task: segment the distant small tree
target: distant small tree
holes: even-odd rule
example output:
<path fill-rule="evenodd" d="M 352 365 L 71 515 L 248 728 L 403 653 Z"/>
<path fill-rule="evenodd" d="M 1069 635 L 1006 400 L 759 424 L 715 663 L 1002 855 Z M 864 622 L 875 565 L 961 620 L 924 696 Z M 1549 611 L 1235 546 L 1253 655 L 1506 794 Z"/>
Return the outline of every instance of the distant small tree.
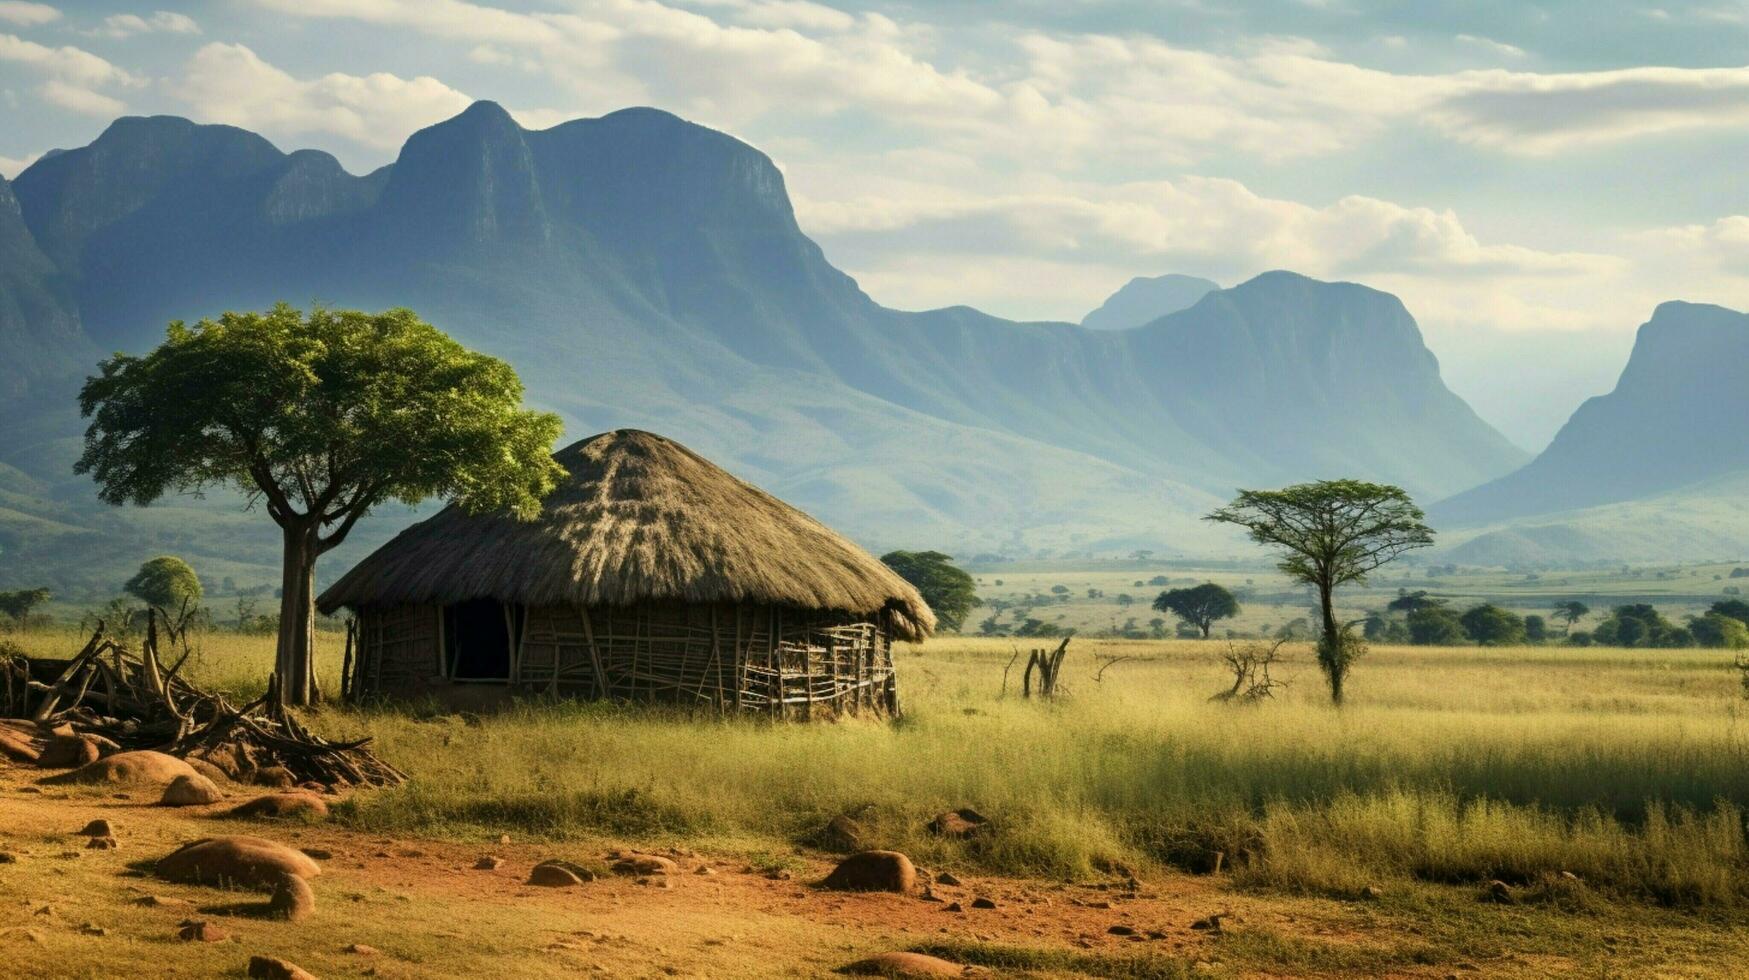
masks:
<path fill-rule="evenodd" d="M 1207 583 L 1190 588 L 1177 589 L 1163 592 L 1151 603 L 1154 610 L 1175 615 L 1183 621 L 1197 628 L 1204 639 L 1208 638 L 1214 621 L 1234 617 L 1241 611 L 1238 602 L 1229 590 L 1215 583 Z"/>
<path fill-rule="evenodd" d="M 25 624 L 36 608 L 45 603 L 53 596 L 51 592 L 46 586 L 32 589 L 0 592 L 0 615 L 11 618 L 21 625 Z"/>
<path fill-rule="evenodd" d="M 1554 617 L 1564 621 L 1566 629 L 1569 633 L 1574 625 L 1590 613 L 1590 609 L 1585 603 L 1575 600 L 1570 600 L 1556 604 L 1552 610 Z"/>
<path fill-rule="evenodd" d="M 1465 631 L 1457 613 L 1441 605 L 1418 610 L 1406 616 L 1405 625 L 1412 643 L 1418 645 L 1448 646 L 1460 643 L 1465 639 Z"/>
<path fill-rule="evenodd" d="M 1126 608 L 1133 604 L 1135 600 L 1131 594 L 1125 593 L 1120 593 L 1115 600 L 1120 607 Z"/>
<path fill-rule="evenodd" d="M 1749 626 L 1739 619 L 1716 612 L 1709 612 L 1701 616 L 1690 619 L 1688 628 L 1697 645 L 1704 647 L 1738 650 L 1749 649 Z"/>
<path fill-rule="evenodd" d="M 151 559 L 142 564 L 137 572 L 124 586 L 124 591 L 150 606 L 155 606 L 173 613 L 179 611 L 185 603 L 192 608 L 199 603 L 203 595 L 201 582 L 192 567 L 180 557 L 163 555 Z"/>
<path fill-rule="evenodd" d="M 1524 617 L 1523 621 L 1525 638 L 1528 642 L 1537 643 L 1545 642 L 1549 635 L 1545 619 L 1539 615 L 1532 614 Z"/>
<path fill-rule="evenodd" d="M 1336 618 L 1334 591 L 1343 584 L 1364 582 L 1366 575 L 1408 551 L 1432 544 L 1434 531 L 1424 523 L 1425 516 L 1405 491 L 1397 487 L 1354 480 L 1339 480 L 1295 485 L 1276 491 L 1242 490 L 1232 503 L 1206 516 L 1208 520 L 1244 527 L 1255 542 L 1279 549 L 1283 556 L 1278 566 L 1287 576 L 1317 589 L 1322 625 L 1318 655 L 1335 704 L 1342 704 L 1344 680 L 1361 644 Z"/>
<path fill-rule="evenodd" d="M 971 610 L 980 605 L 974 580 L 968 573 L 952 564 L 952 556 L 936 551 L 913 552 L 898 550 L 883 555 L 881 560 L 917 589 L 936 616 L 938 624 L 944 631 L 957 632 Z"/>
<path fill-rule="evenodd" d="M 1170 580 L 1167 576 L 1161 575 L 1157 575 L 1148 580 L 1148 585 L 1153 586 L 1164 586 L 1169 585 Z"/>
<path fill-rule="evenodd" d="M 1410 613 L 1426 608 L 1441 606 L 1445 604 L 1445 600 L 1431 596 L 1426 590 L 1420 590 L 1412 592 L 1400 589 L 1397 597 L 1386 606 L 1388 610 L 1406 613 Z"/>
<path fill-rule="evenodd" d="M 1711 606 L 1708 612 L 1728 617 L 1749 625 L 1749 602 L 1738 599 L 1716 601 Z"/>
<path fill-rule="evenodd" d="M 1485 646 L 1503 646 L 1524 643 L 1526 633 L 1523 619 L 1510 611 L 1487 603 L 1470 608 L 1459 619 L 1467 637 Z"/>

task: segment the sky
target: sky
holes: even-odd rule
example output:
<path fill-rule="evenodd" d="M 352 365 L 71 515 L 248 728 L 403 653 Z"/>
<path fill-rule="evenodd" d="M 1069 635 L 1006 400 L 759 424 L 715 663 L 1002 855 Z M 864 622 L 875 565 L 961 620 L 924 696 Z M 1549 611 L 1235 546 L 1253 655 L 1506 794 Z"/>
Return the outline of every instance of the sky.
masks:
<path fill-rule="evenodd" d="M 117 115 L 167 113 L 250 128 L 288 149 L 326 148 L 356 173 L 391 162 L 408 134 L 488 97 L 532 129 L 633 105 L 655 105 L 752 142 L 782 167 L 804 229 L 879 302 L 910 310 L 966 303 L 1012 319 L 1078 319 L 1131 277 L 1178 271 L 1232 285 L 1270 268 L 1365 283 L 1399 295 L 1419 321 L 1453 388 L 1526 449 L 1540 449 L 1581 399 L 1610 389 L 1639 326 L 1664 299 L 1749 305 L 1749 0 L 1408 3 L 1397 0 L 946 0 L 865 3 L 764 0 L 224 0 L 175 4 L 0 0 L 0 174 L 12 176 L 45 150 L 88 143 Z"/>

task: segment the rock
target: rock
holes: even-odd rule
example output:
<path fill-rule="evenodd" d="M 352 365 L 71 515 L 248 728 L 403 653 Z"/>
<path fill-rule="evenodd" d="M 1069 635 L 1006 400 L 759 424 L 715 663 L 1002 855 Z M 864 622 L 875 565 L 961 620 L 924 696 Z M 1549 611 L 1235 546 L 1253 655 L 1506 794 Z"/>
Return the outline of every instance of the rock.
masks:
<path fill-rule="evenodd" d="M 17 863 L 18 859 L 17 855 L 11 852 L 0 851 L 0 864 L 13 864 Z"/>
<path fill-rule="evenodd" d="M 936 883 L 948 886 L 960 886 L 963 882 L 950 872 L 944 871 L 936 875 Z"/>
<path fill-rule="evenodd" d="M 876 850 L 860 852 L 844 859 L 822 883 L 823 887 L 835 890 L 860 891 L 879 891 L 905 893 L 913 890 L 917 883 L 915 867 L 907 856 L 895 851 Z"/>
<path fill-rule="evenodd" d="M 536 865 L 532 870 L 527 884 L 545 887 L 569 887 L 580 886 L 586 879 L 565 862 L 549 861 Z"/>
<path fill-rule="evenodd" d="M 248 965 L 247 976 L 255 980 L 317 980 L 313 975 L 287 960 L 272 957 L 252 956 Z"/>
<path fill-rule="evenodd" d="M 216 784 L 208 777 L 197 772 L 189 775 L 178 776 L 167 786 L 160 800 L 161 805 L 174 807 L 206 805 L 219 802 L 223 795 Z"/>
<path fill-rule="evenodd" d="M 1130 936 L 1135 935 L 1136 931 L 1134 927 L 1124 924 L 1114 924 L 1107 929 L 1108 934 L 1119 936 Z"/>
<path fill-rule="evenodd" d="M 502 846 L 507 846 L 511 844 L 511 837 L 507 834 L 501 834 L 498 843 Z"/>
<path fill-rule="evenodd" d="M 346 947 L 345 951 L 354 955 L 369 956 L 373 956 L 379 953 L 378 949 L 369 945 L 360 943 L 354 943 Z"/>
<path fill-rule="evenodd" d="M 633 876 L 668 875 L 680 873 L 678 866 L 674 861 L 661 856 L 631 853 L 624 856 L 613 864 L 611 870 L 618 874 Z"/>
<path fill-rule="evenodd" d="M 189 907 L 192 903 L 183 899 L 154 895 L 145 895 L 135 900 L 135 904 L 151 907 L 174 908 L 182 908 Z"/>
<path fill-rule="evenodd" d="M 214 885 L 234 885 L 271 890 L 283 873 L 310 878 L 321 873 L 319 865 L 307 855 L 278 843 L 253 836 L 226 836 L 199 840 L 187 845 L 157 862 L 153 872 L 160 878 L 180 883 Z"/>
<path fill-rule="evenodd" d="M 229 939 L 229 934 L 219 927 L 204 920 L 190 920 L 182 923 L 177 934 L 178 938 L 183 941 L 214 942 L 220 942 Z"/>
<path fill-rule="evenodd" d="M 851 853 L 861 850 L 865 847 L 863 830 L 855 820 L 846 815 L 839 815 L 831 819 L 826 825 L 813 835 L 812 843 L 824 850 L 842 853 Z"/>
<path fill-rule="evenodd" d="M 326 818 L 328 814 L 327 804 L 320 797 L 306 792 L 297 791 L 271 794 L 251 800 L 229 811 L 226 816 L 237 818 L 277 819 L 294 817 L 317 819 Z"/>
<path fill-rule="evenodd" d="M 306 855 L 318 861 L 327 861 L 333 858 L 333 852 L 327 849 L 314 847 L 302 847 L 298 849 Z"/>
<path fill-rule="evenodd" d="M 956 913 L 964 913 L 964 907 L 959 901 L 955 901 L 948 904 L 944 907 L 944 911 Z"/>
<path fill-rule="evenodd" d="M 718 873 L 715 868 L 708 865 L 702 865 L 696 868 L 694 874 L 702 876 L 713 876 Z"/>
<path fill-rule="evenodd" d="M 9 728 L 0 728 L 0 755 L 17 762 L 40 764 L 41 753 L 28 736 Z"/>
<path fill-rule="evenodd" d="M 282 766 L 268 766 L 255 769 L 251 774 L 250 781 L 256 785 L 285 789 L 289 789 L 295 786 L 298 782 L 294 774 L 288 769 Z"/>
<path fill-rule="evenodd" d="M 99 837 L 92 837 L 88 840 L 87 849 L 94 850 L 113 850 L 118 848 L 118 840 L 112 836 L 101 836 Z"/>
<path fill-rule="evenodd" d="M 1516 904 L 1516 896 L 1511 887 L 1501 880 L 1492 880 L 1487 885 L 1483 898 L 1487 901 L 1491 901 L 1506 904 Z"/>
<path fill-rule="evenodd" d="M 929 831 L 935 835 L 956 839 L 967 839 L 980 833 L 988 827 L 989 819 L 970 807 L 938 814 L 928 824 Z"/>
<path fill-rule="evenodd" d="M 913 952 L 885 952 L 857 961 L 839 969 L 842 974 L 909 978 L 920 977 L 963 976 L 966 968 L 960 964 L 925 954 Z"/>
<path fill-rule="evenodd" d="M 1564 870 L 1558 873 L 1558 878 L 1562 881 L 1568 883 L 1580 883 L 1580 877 L 1573 872 Z"/>
<path fill-rule="evenodd" d="M 89 734 L 57 734 L 52 737 L 37 759 L 38 767 L 57 769 L 75 769 L 96 761 L 106 755 L 104 743 L 116 744 Z"/>
<path fill-rule="evenodd" d="M 1383 898 L 1384 894 L 1383 889 L 1375 885 L 1368 885 L 1363 888 L 1361 892 L 1362 898 L 1373 901 L 1376 901 Z"/>
<path fill-rule="evenodd" d="M 85 825 L 78 833 L 89 837 L 115 837 L 115 829 L 108 819 L 96 818 Z"/>
<path fill-rule="evenodd" d="M 205 777 L 216 785 L 221 785 L 229 781 L 231 777 L 225 770 L 204 758 L 193 756 L 188 756 L 183 760 L 200 775 Z"/>
<path fill-rule="evenodd" d="M 1219 932 L 1223 929 L 1221 924 L 1226 913 L 1217 913 L 1193 922 L 1190 928 L 1194 930 L 1205 930 Z"/>
<path fill-rule="evenodd" d="M 147 750 L 116 753 L 86 764 L 71 772 L 52 777 L 44 781 L 54 784 L 153 784 L 165 787 L 179 776 L 197 774 L 188 764 L 170 755 Z"/>
<path fill-rule="evenodd" d="M 494 856 L 487 855 L 481 857 L 474 865 L 474 870 L 494 871 L 501 867 L 504 863 L 501 858 Z"/>
<path fill-rule="evenodd" d="M 302 921 L 315 912 L 315 898 L 312 888 L 304 878 L 295 874 L 281 874 L 275 882 L 269 903 L 269 910 L 276 916 L 292 922 Z"/>
<path fill-rule="evenodd" d="M 93 922 L 85 922 L 79 928 L 79 932 L 86 935 L 101 937 L 108 935 L 108 929 Z"/>
<path fill-rule="evenodd" d="M 977 897 L 971 902 L 971 907 L 977 909 L 993 909 L 997 908 L 997 903 L 990 899 L 983 897 Z"/>

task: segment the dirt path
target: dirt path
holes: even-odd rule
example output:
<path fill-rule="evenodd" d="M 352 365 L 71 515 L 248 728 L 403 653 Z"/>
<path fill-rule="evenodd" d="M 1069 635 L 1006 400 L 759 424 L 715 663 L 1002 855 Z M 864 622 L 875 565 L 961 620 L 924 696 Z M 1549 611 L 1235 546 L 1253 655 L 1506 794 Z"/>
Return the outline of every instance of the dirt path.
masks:
<path fill-rule="evenodd" d="M 29 976 L 239 976 L 251 955 L 283 956 L 321 977 L 560 976 L 587 972 L 615 976 L 775 977 L 824 975 L 864 955 L 934 943 L 981 944 L 1056 952 L 1079 958 L 1039 963 L 1041 975 L 1114 974 L 1132 958 L 1153 954 L 1158 977 L 1180 968 L 1217 975 L 1331 973 L 1321 961 L 1302 961 L 1298 969 L 1262 969 L 1233 963 L 1236 954 L 1270 941 L 1335 952 L 1329 964 L 1399 943 L 1404 936 L 1363 905 L 1322 900 L 1261 898 L 1230 892 L 1214 878 L 1157 877 L 1133 891 L 1117 886 L 1068 885 L 966 876 L 961 886 L 933 886 L 938 902 L 912 896 L 831 893 L 811 886 L 831 868 L 826 859 L 810 859 L 788 880 L 774 879 L 738 861 L 679 853 L 682 875 L 640 881 L 609 875 L 578 888 L 554 890 L 525 885 L 531 866 L 552 857 L 598 865 L 614 842 L 472 844 L 379 837 L 324 824 L 237 822 L 212 814 L 250 793 L 236 787 L 230 804 L 178 810 L 156 807 L 154 790 L 100 792 L 36 786 L 37 769 L 0 768 L 0 849 L 17 859 L 0 866 L 0 974 Z M 324 870 L 313 882 L 319 909 L 295 925 L 250 914 L 262 896 L 161 883 L 135 867 L 195 838 L 249 832 L 316 853 Z M 1510 959 L 1462 965 L 1463 976 L 1559 972 L 1562 961 Z M 77 830 L 99 816 L 116 825 L 119 849 L 89 851 Z M 178 924 L 202 918 L 230 933 L 228 941 L 180 942 Z M 1448 964 L 1400 964 L 1367 975 L 1445 976 L 1460 972 Z M 1191 926 L 1215 911 L 1227 913 L 1225 935 Z M 473 868 L 483 853 L 504 859 L 497 871 Z M 975 897 L 995 901 L 994 909 L 973 908 Z"/>

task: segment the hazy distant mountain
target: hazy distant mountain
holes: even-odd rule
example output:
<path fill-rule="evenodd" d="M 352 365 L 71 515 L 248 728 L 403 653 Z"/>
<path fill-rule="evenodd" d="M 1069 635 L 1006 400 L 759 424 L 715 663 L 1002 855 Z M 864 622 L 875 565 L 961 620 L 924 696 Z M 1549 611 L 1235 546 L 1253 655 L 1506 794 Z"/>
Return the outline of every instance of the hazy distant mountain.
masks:
<path fill-rule="evenodd" d="M 53 263 L 45 256 L 28 230 L 10 184 L 0 177 L 0 414 L 11 414 L 38 391 L 62 381 L 85 365 L 91 350 L 80 331 L 78 318 Z"/>
<path fill-rule="evenodd" d="M 875 546 L 1081 550 L 1142 546 L 1203 553 L 1233 540 L 1196 518 L 1238 485 L 1271 485 L 1311 476 L 1354 475 L 1400 482 L 1425 498 L 1444 495 L 1511 470 L 1523 457 L 1446 389 L 1413 321 L 1395 297 L 1362 287 L 1270 273 L 1130 331 L 1097 331 L 1060 323 L 1014 323 L 961 307 L 918 313 L 891 311 L 870 299 L 798 228 L 780 171 L 749 145 L 653 109 L 632 109 L 531 133 L 493 103 L 478 103 L 459 116 L 413 135 L 394 164 L 361 178 L 318 151 L 284 154 L 253 133 L 166 117 L 120 119 L 89 146 L 38 160 L 13 184 L 32 240 L 97 348 L 142 350 L 160 339 L 165 322 L 286 301 L 363 307 L 410 306 L 464 342 L 508 359 L 522 374 L 533 402 L 564 414 L 571 437 L 628 424 L 664 431 Z M 84 507 L 67 468 L 76 452 L 69 385 L 53 436 L 0 444 L 0 460 L 60 502 L 50 518 L 74 530 L 108 520 L 112 535 L 225 551 L 223 562 L 247 558 L 238 536 L 219 543 L 189 529 L 199 512 L 121 512 Z M 50 317 L 30 320 L 39 337 L 57 330 Z"/>
<path fill-rule="evenodd" d="M 1140 326 L 1166 315 L 1192 306 L 1205 295 L 1220 288 L 1216 282 L 1192 276 L 1170 274 L 1154 277 L 1135 277 L 1083 318 L 1081 325 L 1090 329 L 1119 330 Z"/>
<path fill-rule="evenodd" d="M 1715 306 L 1670 301 L 1660 306 L 1638 332 L 1632 353 L 1613 392 L 1585 401 L 1542 454 L 1520 470 L 1440 503 L 1433 512 L 1441 522 L 1475 525 L 1656 497 L 1749 470 L 1749 432 L 1738 421 L 1749 417 L 1749 315 Z"/>

